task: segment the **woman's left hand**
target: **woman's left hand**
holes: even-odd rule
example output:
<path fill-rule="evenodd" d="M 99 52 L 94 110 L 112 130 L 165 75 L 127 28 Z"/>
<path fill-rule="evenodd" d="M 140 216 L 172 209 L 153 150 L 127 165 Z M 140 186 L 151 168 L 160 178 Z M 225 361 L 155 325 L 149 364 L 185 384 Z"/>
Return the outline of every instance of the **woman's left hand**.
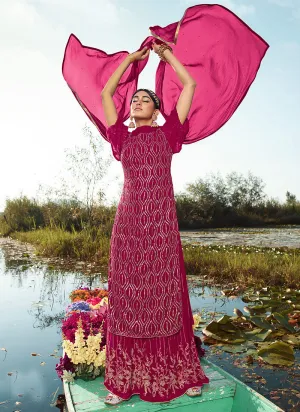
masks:
<path fill-rule="evenodd" d="M 152 43 L 152 48 L 155 53 L 157 53 L 158 50 L 162 43 L 158 44 L 155 42 Z"/>

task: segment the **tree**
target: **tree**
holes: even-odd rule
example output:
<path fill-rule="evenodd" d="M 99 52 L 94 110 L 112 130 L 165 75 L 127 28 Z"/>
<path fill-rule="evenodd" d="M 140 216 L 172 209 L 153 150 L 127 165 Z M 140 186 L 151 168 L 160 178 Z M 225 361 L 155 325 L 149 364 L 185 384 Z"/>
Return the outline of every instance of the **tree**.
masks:
<path fill-rule="evenodd" d="M 187 191 L 195 202 L 198 204 L 198 209 L 201 216 L 207 223 L 224 215 L 228 211 L 227 189 L 226 185 L 222 177 L 218 174 L 211 174 L 204 178 L 200 178 L 194 183 L 187 185 Z"/>
<path fill-rule="evenodd" d="M 296 195 L 293 194 L 288 191 L 286 193 L 286 204 L 289 206 L 295 206 L 297 202 Z"/>
<path fill-rule="evenodd" d="M 47 198 L 49 204 L 54 201 L 57 205 L 60 203 L 67 206 L 72 204 L 72 217 L 76 216 L 80 213 L 80 209 L 84 209 L 85 220 L 89 226 L 93 225 L 96 206 L 103 205 L 106 199 L 105 190 L 105 185 L 103 180 L 112 161 L 112 155 L 105 159 L 103 155 L 103 140 L 99 138 L 99 135 L 94 135 L 88 126 L 83 127 L 83 133 L 88 143 L 86 147 L 79 147 L 75 146 L 73 150 L 65 149 L 66 159 L 66 168 L 70 175 L 66 178 L 62 175 L 66 172 L 62 172 L 59 178 L 59 188 L 46 188 L 40 186 L 39 190 L 42 196 Z"/>
<path fill-rule="evenodd" d="M 228 201 L 231 207 L 235 209 L 242 209 L 246 211 L 249 211 L 263 203 L 266 197 L 264 190 L 265 185 L 261 178 L 255 176 L 250 172 L 248 173 L 248 177 L 244 177 L 243 175 L 236 172 L 232 172 L 226 176 L 226 183 L 227 187 Z"/>

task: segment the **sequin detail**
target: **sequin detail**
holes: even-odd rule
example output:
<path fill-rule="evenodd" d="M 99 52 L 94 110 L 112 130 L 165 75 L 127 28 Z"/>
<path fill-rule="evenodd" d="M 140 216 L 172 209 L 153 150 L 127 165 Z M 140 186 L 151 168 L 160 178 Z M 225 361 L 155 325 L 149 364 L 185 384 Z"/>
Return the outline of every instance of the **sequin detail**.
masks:
<path fill-rule="evenodd" d="M 148 337 L 168 336 L 177 332 L 182 326 L 182 300 L 180 283 L 179 240 L 179 233 L 171 172 L 172 151 L 169 143 L 164 134 L 159 128 L 149 133 L 141 133 L 134 136 L 127 135 L 122 145 L 121 160 L 124 172 L 124 185 L 120 201 L 118 206 L 112 231 L 108 281 L 109 297 L 109 308 L 108 315 L 110 332 L 119 335 L 143 338 Z"/>
<path fill-rule="evenodd" d="M 105 378 L 104 384 L 112 387 L 115 392 L 123 395 L 127 394 L 138 393 L 143 397 L 147 397 L 156 398 L 156 401 L 171 399 L 179 395 L 180 390 L 188 388 L 197 385 L 201 385 L 209 382 L 201 368 L 200 362 L 197 356 L 194 342 L 194 337 L 184 345 L 180 344 L 173 354 L 168 353 L 168 349 L 162 350 L 160 349 L 156 352 L 150 351 L 145 340 L 142 345 L 135 342 L 131 348 L 127 350 L 119 343 L 116 349 L 110 347 L 107 352 Z"/>

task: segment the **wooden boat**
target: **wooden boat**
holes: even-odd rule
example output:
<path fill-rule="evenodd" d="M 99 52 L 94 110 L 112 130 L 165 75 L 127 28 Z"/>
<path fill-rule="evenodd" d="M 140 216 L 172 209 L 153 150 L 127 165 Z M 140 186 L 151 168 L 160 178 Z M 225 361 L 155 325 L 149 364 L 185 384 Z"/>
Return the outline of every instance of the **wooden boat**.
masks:
<path fill-rule="evenodd" d="M 234 377 L 206 359 L 201 359 L 201 364 L 206 374 L 210 379 L 209 385 L 204 385 L 201 396 L 195 397 L 190 397 L 185 395 L 166 403 L 153 403 L 142 401 L 138 395 L 134 395 L 129 400 L 114 406 L 105 404 L 104 400 L 108 392 L 103 383 L 104 377 L 99 377 L 92 381 L 86 381 L 78 379 L 72 384 L 64 383 L 64 388 L 66 400 L 67 412 L 99 412 L 109 410 L 113 410 L 117 412 L 129 411 L 140 412 L 155 412 L 169 410 L 176 412 L 263 412 L 284 411 L 255 391 Z"/>

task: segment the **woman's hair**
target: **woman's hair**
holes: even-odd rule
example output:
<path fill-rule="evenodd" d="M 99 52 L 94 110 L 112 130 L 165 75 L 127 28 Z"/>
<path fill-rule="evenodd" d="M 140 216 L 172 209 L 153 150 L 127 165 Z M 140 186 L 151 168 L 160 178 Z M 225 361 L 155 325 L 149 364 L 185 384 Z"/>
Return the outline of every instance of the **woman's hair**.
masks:
<path fill-rule="evenodd" d="M 160 109 L 161 103 L 159 98 L 158 97 L 152 90 L 148 89 L 140 89 L 136 90 L 132 97 L 130 102 L 132 103 L 133 98 L 136 93 L 140 91 L 145 91 L 147 92 L 154 103 L 156 109 Z"/>

